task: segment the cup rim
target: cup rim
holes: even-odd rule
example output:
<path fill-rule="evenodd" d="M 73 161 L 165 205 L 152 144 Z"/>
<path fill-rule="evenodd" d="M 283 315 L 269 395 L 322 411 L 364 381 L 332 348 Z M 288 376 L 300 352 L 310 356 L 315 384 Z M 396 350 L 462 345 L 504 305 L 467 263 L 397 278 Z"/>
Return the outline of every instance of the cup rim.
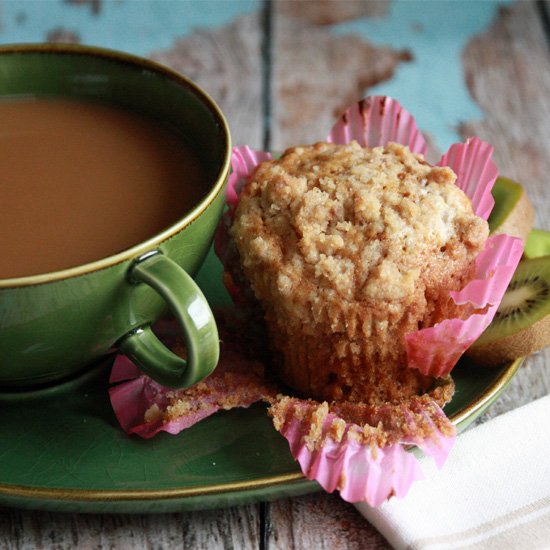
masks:
<path fill-rule="evenodd" d="M 226 146 L 222 164 L 207 193 L 200 202 L 174 223 L 159 233 L 125 250 L 106 257 L 70 268 L 28 276 L 0 279 L 0 289 L 31 286 L 63 280 L 99 271 L 136 258 L 156 247 L 177 234 L 201 216 L 223 189 L 230 169 L 231 149 L 231 139 L 228 123 L 220 108 L 207 92 L 187 77 L 166 66 L 143 57 L 120 51 L 101 47 L 73 44 L 28 43 L 30 44 L 13 44 L 0 46 L 0 55 L 11 54 L 59 54 L 87 56 L 134 66 L 159 74 L 191 90 L 211 112 L 218 123 Z"/>

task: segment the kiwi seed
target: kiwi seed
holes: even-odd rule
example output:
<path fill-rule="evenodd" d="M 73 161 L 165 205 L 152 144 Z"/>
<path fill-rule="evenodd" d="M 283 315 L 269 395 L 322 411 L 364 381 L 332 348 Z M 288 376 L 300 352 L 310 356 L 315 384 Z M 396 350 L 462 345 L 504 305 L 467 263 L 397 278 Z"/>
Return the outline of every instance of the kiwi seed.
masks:
<path fill-rule="evenodd" d="M 466 352 L 476 363 L 486 366 L 496 366 L 520 357 L 526 356 L 550 345 L 550 255 L 537 258 L 522 260 L 518 266 L 492 322 L 480 337 Z"/>

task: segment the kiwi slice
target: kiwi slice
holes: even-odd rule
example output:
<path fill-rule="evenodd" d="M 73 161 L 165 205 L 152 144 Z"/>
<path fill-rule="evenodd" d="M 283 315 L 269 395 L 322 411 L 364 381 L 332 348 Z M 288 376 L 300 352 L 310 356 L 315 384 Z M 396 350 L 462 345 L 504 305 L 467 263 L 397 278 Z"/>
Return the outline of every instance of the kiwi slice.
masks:
<path fill-rule="evenodd" d="M 477 363 L 486 366 L 495 366 L 535 352 L 550 344 L 550 255 L 537 258 L 524 260 L 520 262 L 491 324 L 466 353 Z"/>
<path fill-rule="evenodd" d="M 492 190 L 493 196 L 495 200 L 495 205 L 488 220 L 490 230 L 491 234 L 507 234 L 518 237 L 525 241 L 533 225 L 535 214 L 535 210 L 524 189 L 519 183 L 507 178 L 498 177 Z"/>
<path fill-rule="evenodd" d="M 537 229 L 533 229 L 529 234 L 525 245 L 524 254 L 524 258 L 536 258 L 542 256 L 550 255 L 550 232 L 545 230 Z"/>

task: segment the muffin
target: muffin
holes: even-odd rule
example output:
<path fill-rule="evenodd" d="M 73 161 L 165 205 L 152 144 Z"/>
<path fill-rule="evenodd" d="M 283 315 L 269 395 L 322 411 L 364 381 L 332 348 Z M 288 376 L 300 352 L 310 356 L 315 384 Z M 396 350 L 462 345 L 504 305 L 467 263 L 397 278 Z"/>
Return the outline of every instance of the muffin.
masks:
<path fill-rule="evenodd" d="M 261 162 L 242 189 L 230 233 L 239 252 L 242 269 L 263 309 L 276 361 L 277 376 L 299 393 L 320 400 L 342 400 L 380 404 L 423 393 L 433 386 L 433 378 L 407 366 L 406 335 L 449 318 L 467 318 L 472 312 L 472 305 L 456 305 L 448 291 L 461 289 L 474 277 L 476 256 L 483 250 L 488 234 L 487 223 L 474 214 L 470 200 L 455 184 L 456 176 L 450 168 L 430 165 L 406 146 L 390 143 L 384 147 L 363 147 L 354 141 L 348 144 L 319 143 L 288 149 L 279 159 Z"/>
<path fill-rule="evenodd" d="M 147 437 L 160 430 L 176 433 L 196 422 L 205 410 L 223 406 L 248 406 L 254 398 L 265 401 L 275 429 L 284 436 L 304 475 L 330 492 L 338 490 L 344 500 L 378 505 L 390 496 L 404 497 L 413 481 L 422 477 L 422 467 L 410 447 L 415 445 L 441 469 L 455 441 L 456 429 L 441 407 L 451 400 L 455 385 L 450 374 L 462 354 L 490 324 L 523 252 L 523 241 L 503 234 L 488 237 L 486 221 L 494 205 L 491 189 L 498 175 L 491 145 L 475 137 L 451 146 L 434 168 L 423 160 L 427 145 L 412 116 L 393 98 L 373 95 L 346 109 L 323 143 L 290 149 L 273 162 L 270 153 L 243 146 L 233 148 L 226 198 L 228 205 L 216 233 L 215 250 L 224 267 L 224 282 L 234 302 L 221 357 L 227 359 L 228 345 L 238 343 L 233 365 L 240 373 L 255 374 L 250 360 L 267 365 L 263 316 L 269 327 L 276 374 L 297 391 L 277 385 L 267 390 L 262 378 L 230 380 L 218 367 L 201 395 L 185 394 L 182 405 L 168 411 L 165 392 L 150 391 L 143 375 L 111 393 L 114 408 L 125 429 Z M 142 422 L 145 409 L 155 420 L 163 408 L 162 422 Z M 114 380 L 128 379 L 127 373 L 117 372 Z"/>

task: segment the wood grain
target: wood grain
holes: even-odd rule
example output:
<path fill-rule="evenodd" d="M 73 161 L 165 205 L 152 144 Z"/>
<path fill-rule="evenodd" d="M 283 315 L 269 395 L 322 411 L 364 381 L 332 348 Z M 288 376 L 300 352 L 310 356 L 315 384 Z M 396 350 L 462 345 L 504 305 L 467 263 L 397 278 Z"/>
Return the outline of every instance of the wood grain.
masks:
<path fill-rule="evenodd" d="M 338 496 L 321 493 L 298 498 L 281 500 L 269 504 L 269 514 L 266 550 L 308 549 L 325 550 L 380 550 L 390 548 L 385 539 L 359 513 L 354 507 L 341 500 Z"/>
<path fill-rule="evenodd" d="M 81 42 L 81 39 L 78 32 L 62 27 L 57 27 L 48 32 L 45 41 L 49 43 L 54 43 L 77 44 Z"/>
<path fill-rule="evenodd" d="M 262 14 L 259 12 L 238 18 L 228 26 L 217 29 L 200 29 L 181 39 L 168 49 L 151 53 L 151 58 L 183 73 L 207 90 L 223 111 L 229 123 L 234 144 L 246 144 L 256 148 L 262 148 L 265 130 L 263 106 L 263 85 Z"/>
<path fill-rule="evenodd" d="M 26 512 L 14 510 L 0 510 L 0 550 L 70 549 L 89 550 L 115 549 L 119 550 L 142 549 L 203 549 L 214 550 L 259 548 L 259 524 L 258 506 L 241 506 L 218 511 L 207 511 L 177 514 L 143 515 L 101 515 L 67 514 L 40 512 Z"/>
<path fill-rule="evenodd" d="M 408 51 L 373 45 L 354 35 L 338 36 L 323 28 L 286 15 L 285 3 L 275 3 L 272 26 L 271 104 L 272 108 L 271 146 L 275 150 L 282 150 L 289 146 L 301 143 L 308 143 L 324 140 L 336 118 L 351 104 L 364 96 L 368 88 L 391 77 L 399 64 L 411 60 L 411 55 Z"/>
<path fill-rule="evenodd" d="M 501 173 L 515 179 L 523 184 L 536 209 L 536 227 L 550 229 L 550 156 L 547 151 L 550 140 L 550 62 L 549 50 L 540 15 L 535 2 L 519 2 L 509 7 L 502 8 L 490 28 L 470 41 L 462 54 L 466 81 L 473 97 L 484 112 L 483 120 L 466 122 L 459 128 L 463 137 L 477 135 L 491 143 L 495 149 L 494 159 Z M 550 348 L 528 359 L 506 393 L 484 417 L 483 421 L 550 393 Z"/>
<path fill-rule="evenodd" d="M 277 8 L 280 14 L 304 20 L 317 25 L 329 25 L 352 19 L 363 17 L 379 17 L 387 15 L 389 8 L 389 0 L 318 0 L 314 2 L 310 1 L 296 0 L 276 0 Z"/>

